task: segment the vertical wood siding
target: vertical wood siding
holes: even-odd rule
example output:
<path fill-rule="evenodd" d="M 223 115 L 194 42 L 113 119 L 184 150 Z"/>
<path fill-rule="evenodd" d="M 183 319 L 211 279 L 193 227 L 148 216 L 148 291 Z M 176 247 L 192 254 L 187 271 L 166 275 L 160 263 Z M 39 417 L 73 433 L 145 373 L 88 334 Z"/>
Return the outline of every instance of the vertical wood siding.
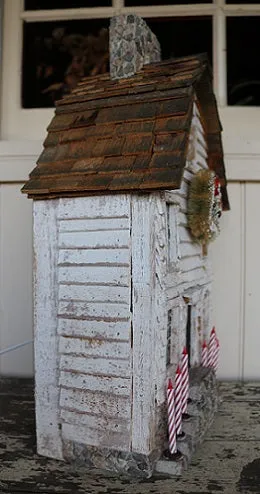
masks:
<path fill-rule="evenodd" d="M 35 263 L 35 297 L 34 302 L 35 316 L 34 320 L 35 334 L 35 387 L 37 435 L 37 449 L 39 454 L 53 457 L 59 459 L 63 458 L 61 432 L 59 426 L 59 387 L 58 383 L 59 375 L 58 341 L 57 330 L 58 289 L 56 281 L 57 249 L 58 234 L 57 227 L 57 201 L 39 201 L 34 204 L 34 241 Z"/>

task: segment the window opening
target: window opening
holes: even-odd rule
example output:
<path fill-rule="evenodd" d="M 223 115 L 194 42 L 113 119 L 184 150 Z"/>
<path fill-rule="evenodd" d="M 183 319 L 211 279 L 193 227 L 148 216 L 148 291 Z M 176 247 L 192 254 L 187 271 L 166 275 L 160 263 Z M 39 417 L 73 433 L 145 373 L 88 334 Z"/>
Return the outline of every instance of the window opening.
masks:
<path fill-rule="evenodd" d="M 166 355 L 166 364 L 167 366 L 171 364 L 171 353 L 172 335 L 172 310 L 170 310 L 168 311 L 167 330 L 167 336 Z"/>
<path fill-rule="evenodd" d="M 189 368 L 191 365 L 191 320 L 192 306 L 189 304 L 187 307 L 187 315 L 186 334 L 186 346 L 188 354 L 188 362 Z"/>

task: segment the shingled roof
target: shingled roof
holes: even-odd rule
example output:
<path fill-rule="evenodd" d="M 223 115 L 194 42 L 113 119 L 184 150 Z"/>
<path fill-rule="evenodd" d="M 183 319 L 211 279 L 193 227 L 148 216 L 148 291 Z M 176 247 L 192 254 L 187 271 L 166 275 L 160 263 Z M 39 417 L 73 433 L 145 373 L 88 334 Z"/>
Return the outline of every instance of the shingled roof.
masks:
<path fill-rule="evenodd" d="M 207 139 L 210 168 L 214 170 L 221 180 L 224 208 L 228 209 L 228 203 L 221 137 L 221 126 L 218 116 L 216 103 L 212 88 L 212 77 L 205 55 L 175 59 L 144 66 L 140 72 L 130 78 L 118 80 L 111 80 L 108 74 L 83 79 L 70 95 L 57 103 L 55 115 L 48 128 L 48 135 L 44 143 L 44 149 L 23 190 L 30 197 L 42 199 L 64 196 L 76 196 L 89 194 L 134 191 L 147 191 L 179 188 L 185 166 L 189 132 L 191 123 L 193 103 L 196 94 Z"/>

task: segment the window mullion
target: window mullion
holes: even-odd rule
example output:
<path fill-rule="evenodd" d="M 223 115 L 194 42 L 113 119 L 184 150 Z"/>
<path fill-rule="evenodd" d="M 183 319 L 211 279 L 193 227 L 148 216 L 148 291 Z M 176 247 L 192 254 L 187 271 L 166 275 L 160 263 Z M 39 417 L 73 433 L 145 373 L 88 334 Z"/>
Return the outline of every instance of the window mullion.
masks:
<path fill-rule="evenodd" d="M 77 20 L 93 18 L 99 19 L 100 18 L 108 18 L 114 15 L 115 11 L 112 7 L 95 7 L 93 8 L 82 8 L 60 9 L 47 10 L 31 11 L 24 11 L 21 15 L 21 19 L 27 22 L 48 22 L 68 20 Z"/>
<path fill-rule="evenodd" d="M 223 9 L 224 0 L 217 0 L 217 9 L 213 17 L 213 62 L 214 88 L 218 103 L 220 107 L 226 106 L 227 102 L 227 70 L 226 47 L 226 18 Z"/>
<path fill-rule="evenodd" d="M 216 8 L 214 4 L 181 4 L 177 5 L 154 6 L 146 7 L 148 6 L 132 7 L 126 7 L 122 8 L 122 13 L 134 13 L 144 18 L 152 18 L 156 17 L 160 18 L 165 17 L 198 16 L 204 16 L 211 15 L 215 12 Z"/>
<path fill-rule="evenodd" d="M 116 15 L 120 14 L 122 9 L 124 6 L 124 0 L 112 0 L 112 4 L 114 9 L 115 9 L 115 15 Z"/>

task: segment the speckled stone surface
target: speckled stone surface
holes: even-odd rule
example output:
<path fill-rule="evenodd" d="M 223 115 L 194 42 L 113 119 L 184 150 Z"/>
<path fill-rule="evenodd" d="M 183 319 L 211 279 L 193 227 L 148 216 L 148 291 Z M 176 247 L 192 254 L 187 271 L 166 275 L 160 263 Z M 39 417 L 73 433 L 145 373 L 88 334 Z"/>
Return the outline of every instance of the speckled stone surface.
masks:
<path fill-rule="evenodd" d="M 160 61 L 161 57 L 160 45 L 156 37 L 142 18 L 134 14 L 112 17 L 110 25 L 110 74 L 112 79 L 116 79 L 130 77 L 140 70 L 146 64 Z"/>
<path fill-rule="evenodd" d="M 35 449 L 35 435 L 33 385 L 30 380 L 0 380 L 0 466 L 0 493 L 39 494 L 55 493 L 64 494 L 176 494 L 213 494 L 260 493 L 260 383 L 251 383 L 243 385 L 228 383 L 221 383 L 220 390 L 222 401 L 217 417 L 193 459 L 190 467 L 181 478 L 169 478 L 159 475 L 147 480 L 132 480 L 98 471 L 92 471 L 84 466 L 75 466 L 37 456 Z"/>

